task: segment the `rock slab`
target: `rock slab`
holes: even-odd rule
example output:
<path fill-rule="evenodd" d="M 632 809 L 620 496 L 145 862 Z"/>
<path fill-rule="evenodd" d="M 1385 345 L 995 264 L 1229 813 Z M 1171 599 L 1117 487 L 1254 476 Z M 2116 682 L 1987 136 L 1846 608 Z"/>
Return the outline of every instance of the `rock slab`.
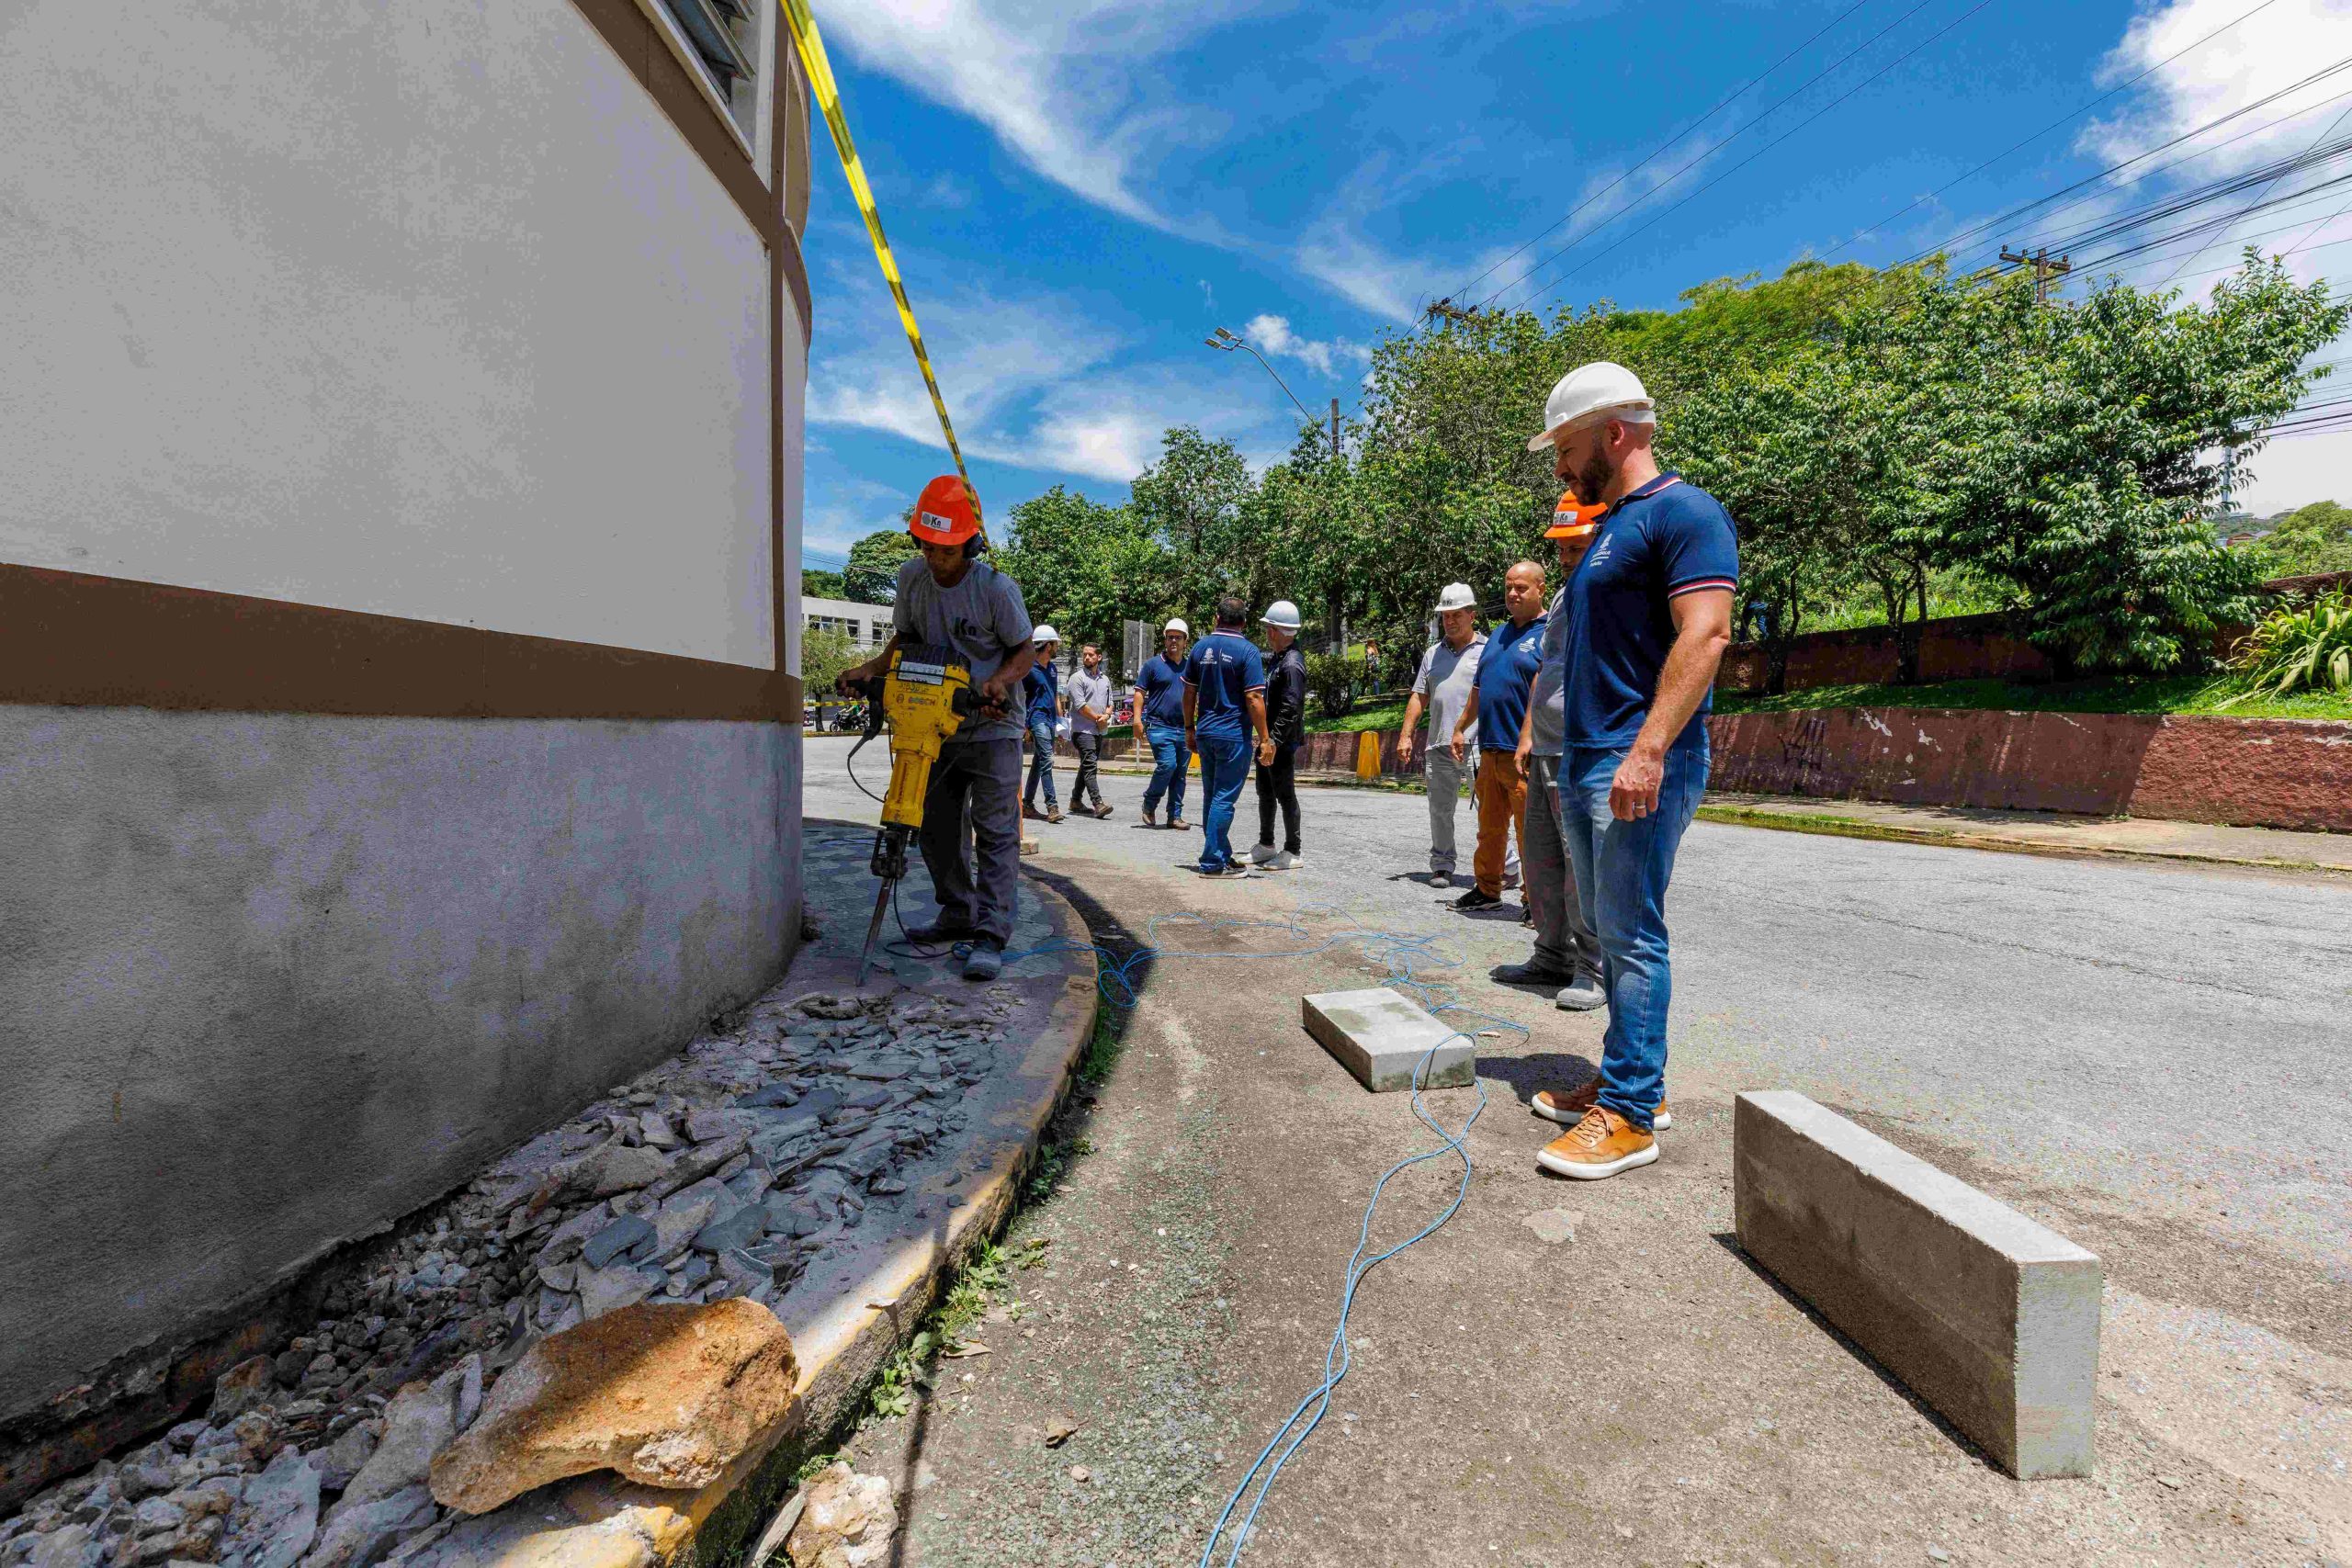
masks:
<path fill-rule="evenodd" d="M 899 1521 L 889 1483 L 879 1476 L 856 1474 L 845 1462 L 835 1461 L 809 1483 L 804 1509 L 785 1540 L 785 1558 L 795 1568 L 865 1568 L 885 1562 Z"/>
<path fill-rule="evenodd" d="M 1392 988 L 1378 988 L 1313 994 L 1302 998 L 1303 1018 L 1306 1031 L 1371 1092 L 1410 1089 L 1425 1058 L 1429 1065 L 1419 1082 L 1423 1088 L 1467 1087 L 1475 1083 L 1476 1043 Z"/>
<path fill-rule="evenodd" d="M 477 1423 L 433 1463 L 432 1495 L 444 1505 L 477 1515 L 554 1480 L 607 1468 L 645 1485 L 689 1489 L 707 1484 L 783 1418 L 790 1407 L 798 1373 L 788 1336 L 767 1306 L 741 1297 L 697 1306 L 638 1303 L 557 1334 L 534 1346 L 492 1389 Z"/>
<path fill-rule="evenodd" d="M 2088 1476 L 2092 1472 L 2102 1267 L 2098 1256 L 1798 1093 L 1776 1091 L 1738 1095 L 1735 1113 L 1735 1199 L 1737 1235 L 1744 1250 L 2020 1479 Z"/>

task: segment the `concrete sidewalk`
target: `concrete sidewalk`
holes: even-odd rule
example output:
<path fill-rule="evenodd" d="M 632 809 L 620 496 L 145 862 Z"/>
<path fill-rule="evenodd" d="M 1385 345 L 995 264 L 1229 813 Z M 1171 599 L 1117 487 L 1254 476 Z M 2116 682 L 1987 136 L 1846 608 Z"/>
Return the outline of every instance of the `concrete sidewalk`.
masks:
<path fill-rule="evenodd" d="M 2057 856 L 2137 858 L 2352 874 L 2352 835 L 2043 812 L 1907 806 L 1865 801 L 1711 793 L 1699 813 L 1705 820 L 1786 830 Z"/>

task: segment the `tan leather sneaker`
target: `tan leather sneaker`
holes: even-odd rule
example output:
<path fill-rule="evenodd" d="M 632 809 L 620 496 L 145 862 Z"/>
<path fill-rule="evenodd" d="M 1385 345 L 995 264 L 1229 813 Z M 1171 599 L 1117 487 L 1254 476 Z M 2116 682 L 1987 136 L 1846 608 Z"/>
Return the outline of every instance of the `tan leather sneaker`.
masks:
<path fill-rule="evenodd" d="M 1538 1153 L 1538 1165 L 1559 1175 L 1584 1179 L 1601 1179 L 1658 1159 L 1656 1137 L 1634 1128 L 1623 1118 L 1604 1106 L 1596 1105 L 1574 1128 L 1552 1141 Z"/>
<path fill-rule="evenodd" d="M 1568 1090 L 1544 1090 L 1535 1095 L 1531 1101 L 1531 1108 L 1537 1116 L 1566 1125 L 1576 1125 L 1589 1112 L 1597 1102 L 1600 1083 L 1596 1077 Z M 1670 1129 L 1673 1122 L 1663 1096 L 1653 1117 L 1653 1132 Z"/>

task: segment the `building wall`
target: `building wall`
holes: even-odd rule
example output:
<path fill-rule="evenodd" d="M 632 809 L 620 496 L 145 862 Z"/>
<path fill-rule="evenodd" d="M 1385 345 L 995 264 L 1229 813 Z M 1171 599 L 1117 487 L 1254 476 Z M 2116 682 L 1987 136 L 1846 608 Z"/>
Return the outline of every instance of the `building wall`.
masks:
<path fill-rule="evenodd" d="M 325 1253 L 448 1190 L 490 1156 L 680 1045 L 712 1015 L 774 981 L 798 934 L 798 690 L 792 648 L 809 298 L 792 216 L 806 211 L 806 96 L 773 52 L 755 137 L 730 129 L 637 0 L 424 0 L 402 7 L 267 0 L 27 0 L 0 13 L 0 1446 L 88 1403 L 57 1395 L 208 1331 Z"/>
<path fill-rule="evenodd" d="M 890 606 L 811 596 L 802 597 L 800 621 L 803 627 L 825 622 L 843 623 L 854 628 L 854 639 L 862 646 L 877 647 L 888 640 L 894 623 L 894 611 Z"/>

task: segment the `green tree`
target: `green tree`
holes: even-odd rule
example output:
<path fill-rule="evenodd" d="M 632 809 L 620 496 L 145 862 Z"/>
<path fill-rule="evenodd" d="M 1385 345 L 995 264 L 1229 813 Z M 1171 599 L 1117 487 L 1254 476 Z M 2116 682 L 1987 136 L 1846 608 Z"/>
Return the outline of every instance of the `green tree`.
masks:
<path fill-rule="evenodd" d="M 2244 555 L 2251 569 L 2265 579 L 2352 571 L 2352 511 L 2332 501 L 2312 502 L 2278 520 L 2268 534 L 2245 547 Z"/>
<path fill-rule="evenodd" d="M 1176 601 L 1196 620 L 1227 589 L 1247 592 L 1249 547 L 1242 524 L 1242 507 L 1256 488 L 1246 461 L 1229 440 L 1207 437 L 1193 425 L 1182 425 L 1164 432 L 1160 457 L 1132 482 L 1129 508 L 1137 525 L 1163 546 L 1172 558 Z"/>
<path fill-rule="evenodd" d="M 842 701 L 835 694 L 835 682 L 843 671 L 864 661 L 871 650 L 864 649 L 839 629 L 810 626 L 804 628 L 800 643 L 800 673 L 807 700 L 819 714 Z"/>
<path fill-rule="evenodd" d="M 806 596 L 841 600 L 848 597 L 842 573 L 822 570 L 803 568 L 801 574 L 801 593 Z"/>
<path fill-rule="evenodd" d="M 1172 552 L 1125 506 L 1107 506 L 1058 486 L 1012 509 L 1006 543 L 996 563 L 1020 584 L 1033 620 L 1051 621 L 1072 647 L 1091 641 L 1102 647 L 1115 673 L 1125 678 L 1123 621 L 1135 618 L 1156 624 L 1174 608 L 1176 571 Z"/>
<path fill-rule="evenodd" d="M 843 597 L 858 603 L 880 604 L 893 604 L 898 572 L 904 561 L 921 553 L 911 536 L 902 530 L 878 530 L 857 540 L 851 547 L 842 579 Z"/>

